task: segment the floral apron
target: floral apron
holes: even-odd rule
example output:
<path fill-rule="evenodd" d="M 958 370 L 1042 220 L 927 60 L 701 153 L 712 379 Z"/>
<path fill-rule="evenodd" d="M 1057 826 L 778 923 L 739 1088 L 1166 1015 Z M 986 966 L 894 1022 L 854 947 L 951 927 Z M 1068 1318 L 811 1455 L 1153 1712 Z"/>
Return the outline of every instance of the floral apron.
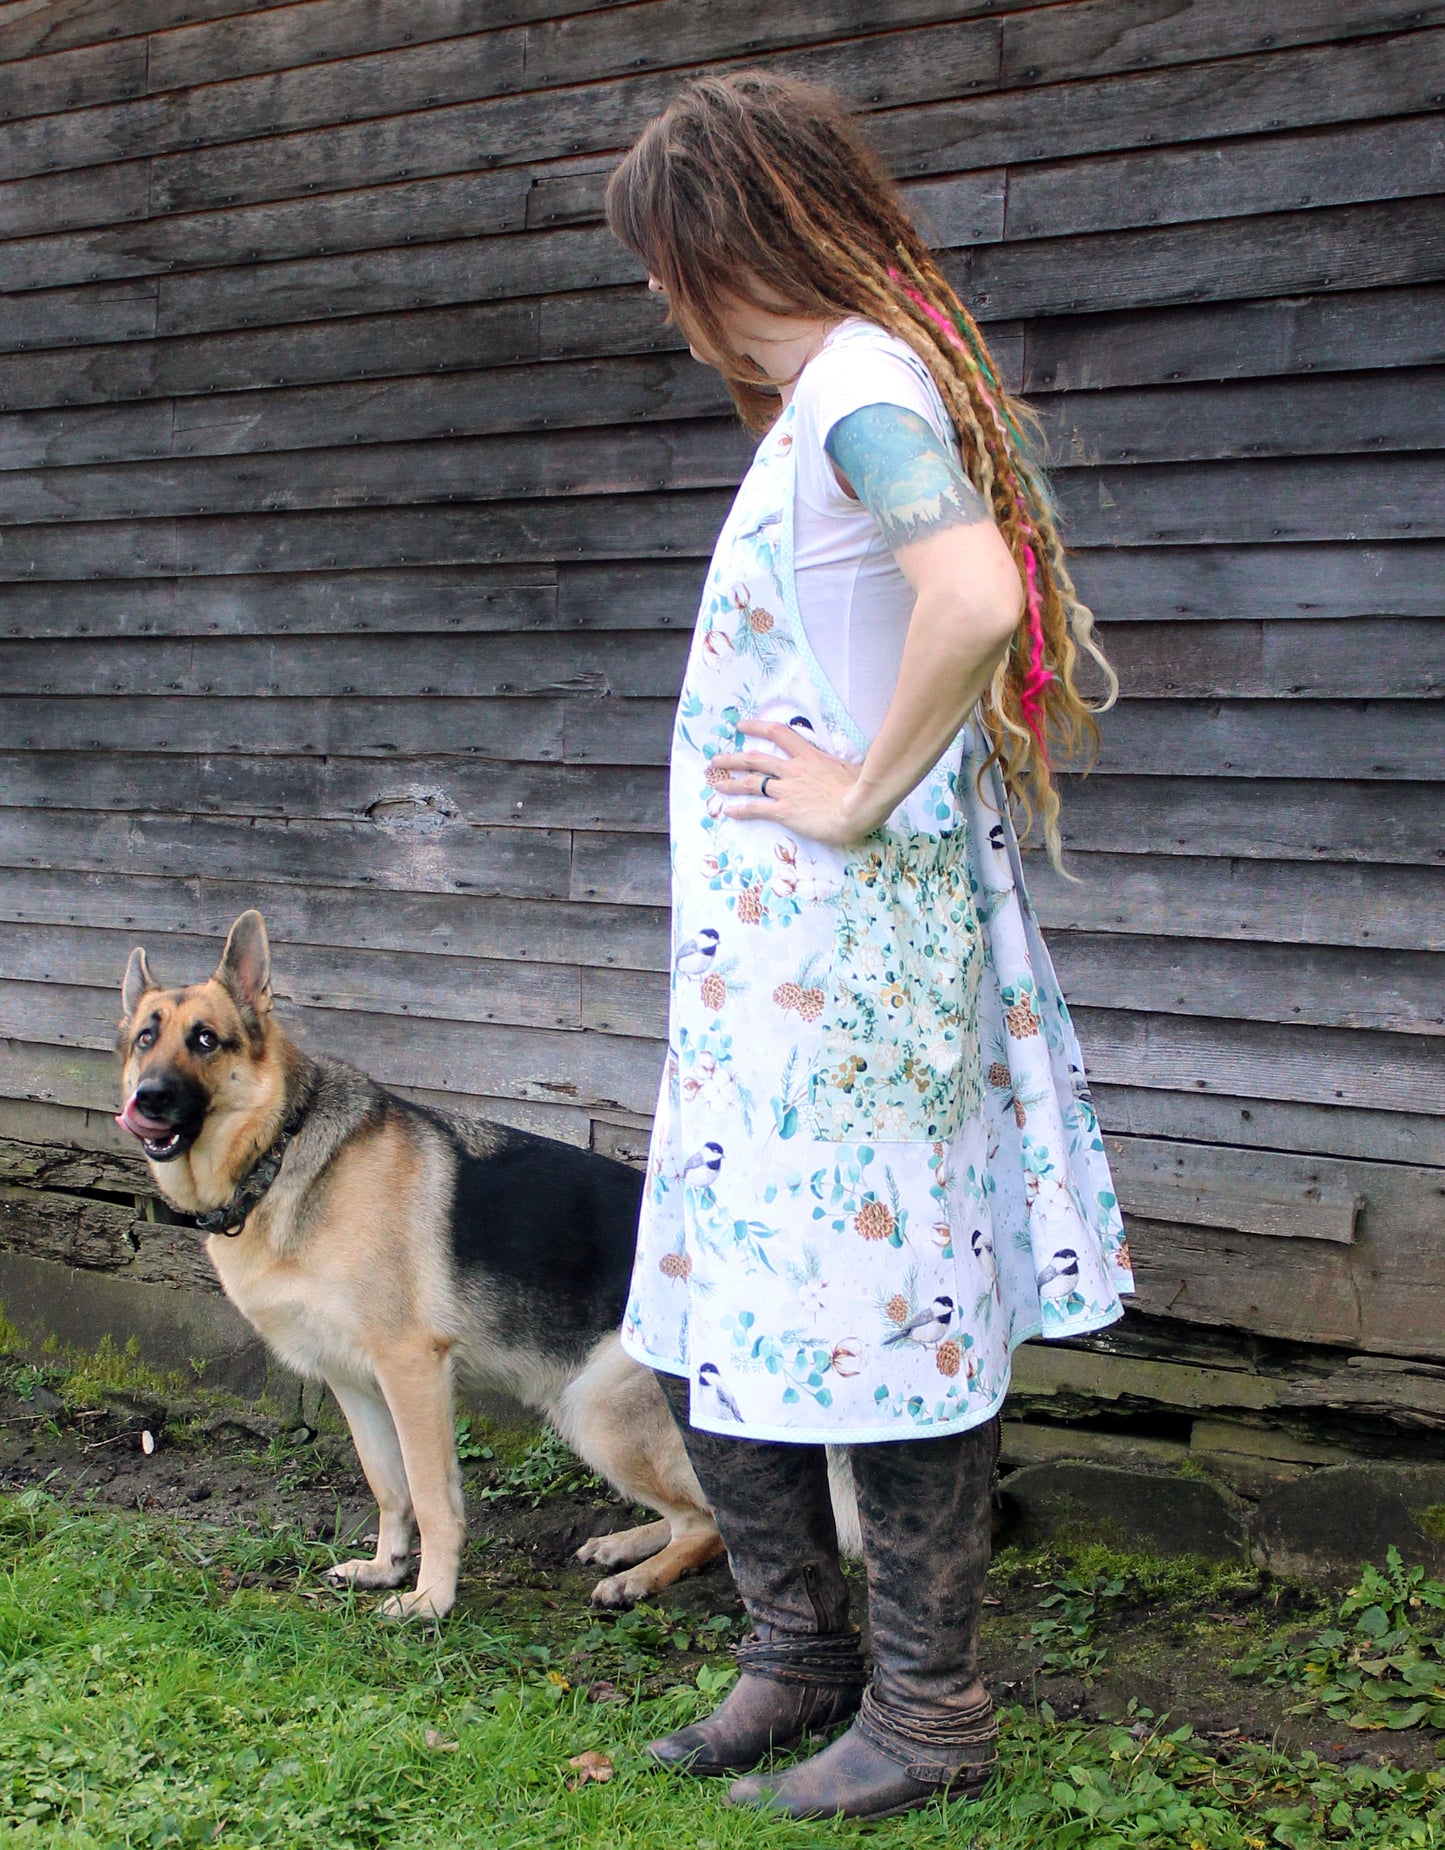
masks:
<path fill-rule="evenodd" d="M 737 729 L 744 718 L 780 721 L 829 752 L 859 762 L 867 743 L 844 711 L 801 627 L 793 577 L 794 422 L 788 408 L 761 444 L 715 547 L 682 691 L 671 753 L 672 969 L 669 1040 L 622 1344 L 641 1363 L 690 1377 L 694 1425 L 754 1439 L 849 1443 L 953 1433 L 991 1418 L 1008 1390 L 1012 1347 L 1031 1336 L 1075 1337 L 1115 1321 L 1132 1282 L 1115 1196 L 1072 1025 L 1024 890 L 1018 847 L 999 786 L 978 725 L 968 724 L 938 766 L 876 833 L 845 850 L 794 837 L 769 821 L 728 819 L 709 768 L 717 753 L 752 747 Z"/>

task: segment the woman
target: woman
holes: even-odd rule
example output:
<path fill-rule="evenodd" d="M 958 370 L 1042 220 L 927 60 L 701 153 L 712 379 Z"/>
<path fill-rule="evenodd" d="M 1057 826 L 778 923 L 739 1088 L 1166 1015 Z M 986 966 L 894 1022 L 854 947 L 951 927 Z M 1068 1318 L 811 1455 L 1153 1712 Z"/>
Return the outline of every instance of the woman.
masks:
<path fill-rule="evenodd" d="M 847 1734 L 786 1772 L 736 1781 L 731 1798 L 800 1815 L 882 1816 L 980 1790 L 992 1766 L 996 1729 L 977 1667 L 978 1620 L 989 1547 L 989 1493 L 1012 1346 L 1032 1335 L 1075 1336 L 1114 1321 L 1130 1281 L 1114 1196 L 1073 1033 L 1024 893 L 1011 807 L 1040 822 L 1055 860 L 1060 844 L 1046 740 L 1072 748 L 1095 730 L 1073 679 L 1078 646 L 1102 663 L 1065 567 L 1047 497 L 977 329 L 943 279 L 883 171 L 826 94 L 758 73 L 696 81 L 648 127 L 610 181 L 608 223 L 642 261 L 697 358 L 718 368 L 760 445 L 716 546 L 681 698 L 672 751 L 673 966 L 670 1038 L 623 1344 L 668 1390 L 753 1623 L 736 1685 L 714 1716 L 651 1745 L 656 1759 L 697 1772 L 736 1771 L 856 1710 Z M 849 1446 L 863 1532 L 875 1666 L 868 1689 L 848 1611 L 828 1490 L 825 1444 Z"/>

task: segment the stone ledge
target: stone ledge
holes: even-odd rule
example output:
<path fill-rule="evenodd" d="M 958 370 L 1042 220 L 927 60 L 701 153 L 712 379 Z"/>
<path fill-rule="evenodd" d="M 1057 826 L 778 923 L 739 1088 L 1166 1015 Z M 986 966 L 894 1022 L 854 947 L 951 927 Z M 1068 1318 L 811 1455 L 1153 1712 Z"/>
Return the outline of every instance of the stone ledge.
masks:
<path fill-rule="evenodd" d="M 52 1335 L 69 1348 L 93 1352 L 106 1337 L 120 1350 L 134 1337 L 140 1359 L 153 1369 L 193 1374 L 192 1361 L 206 1363 L 197 1377 L 200 1384 L 254 1399 L 267 1387 L 268 1359 L 264 1344 L 224 1296 L 174 1288 L 160 1288 L 103 1272 L 69 1267 L 0 1248 L 0 1307 L 25 1340 L 37 1347 Z"/>
<path fill-rule="evenodd" d="M 1025 1465 L 1002 1480 L 1018 1511 L 1017 1537 L 1027 1545 L 1049 1540 L 1094 1541 L 1166 1555 L 1192 1555 L 1215 1560 L 1245 1560 L 1281 1576 L 1323 1582 L 1350 1582 L 1367 1560 L 1381 1564 L 1393 1544 L 1406 1562 L 1445 1576 L 1445 1466 L 1360 1463 L 1324 1466 L 1292 1480 L 1267 1487 L 1254 1507 L 1216 1482 L 1162 1470 L 1063 1459 Z"/>

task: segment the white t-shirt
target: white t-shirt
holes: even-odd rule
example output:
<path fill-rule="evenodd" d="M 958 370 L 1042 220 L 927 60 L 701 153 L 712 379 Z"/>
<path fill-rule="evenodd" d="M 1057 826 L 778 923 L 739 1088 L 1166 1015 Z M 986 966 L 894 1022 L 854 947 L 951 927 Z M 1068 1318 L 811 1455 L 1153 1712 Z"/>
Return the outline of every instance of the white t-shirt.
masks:
<path fill-rule="evenodd" d="M 915 595 L 897 565 L 873 516 L 841 488 L 824 445 L 834 425 L 852 412 L 874 404 L 896 404 L 922 415 L 951 450 L 957 451 L 957 436 L 926 367 L 904 342 L 877 325 L 855 318 L 841 323 L 802 372 L 794 392 L 796 473 L 794 545 L 797 598 L 805 635 L 845 710 L 868 740 L 880 726 L 896 684 Z"/>

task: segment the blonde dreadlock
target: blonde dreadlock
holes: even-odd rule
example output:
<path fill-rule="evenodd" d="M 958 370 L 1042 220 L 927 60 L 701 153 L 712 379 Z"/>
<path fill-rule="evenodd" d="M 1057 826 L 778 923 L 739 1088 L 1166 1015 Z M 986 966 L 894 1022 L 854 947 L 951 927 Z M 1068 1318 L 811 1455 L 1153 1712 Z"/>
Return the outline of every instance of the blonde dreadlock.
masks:
<path fill-rule="evenodd" d="M 1099 736 L 1094 714 L 1113 703 L 1118 681 L 1093 637 L 1093 616 L 1072 585 L 1045 479 L 1032 456 L 1038 428 L 1031 412 L 1004 389 L 977 324 L 939 270 L 882 165 L 864 144 L 837 98 L 816 88 L 760 71 L 695 80 L 643 133 L 613 174 L 607 192 L 607 222 L 665 287 L 674 323 L 721 370 L 744 423 L 762 433 L 779 414 L 778 387 L 730 344 L 717 308 L 723 296 L 768 310 L 824 319 L 859 315 L 903 339 L 927 367 L 959 434 L 962 463 L 1009 545 L 1026 591 L 1024 614 L 982 705 L 992 750 L 1026 834 L 1037 817 L 1054 865 L 1060 865 L 1059 798 L 1050 767 L 1050 744 L 1067 757 L 1094 754 Z M 1091 707 L 1074 680 L 1081 650 L 1106 677 L 1106 699 Z"/>

